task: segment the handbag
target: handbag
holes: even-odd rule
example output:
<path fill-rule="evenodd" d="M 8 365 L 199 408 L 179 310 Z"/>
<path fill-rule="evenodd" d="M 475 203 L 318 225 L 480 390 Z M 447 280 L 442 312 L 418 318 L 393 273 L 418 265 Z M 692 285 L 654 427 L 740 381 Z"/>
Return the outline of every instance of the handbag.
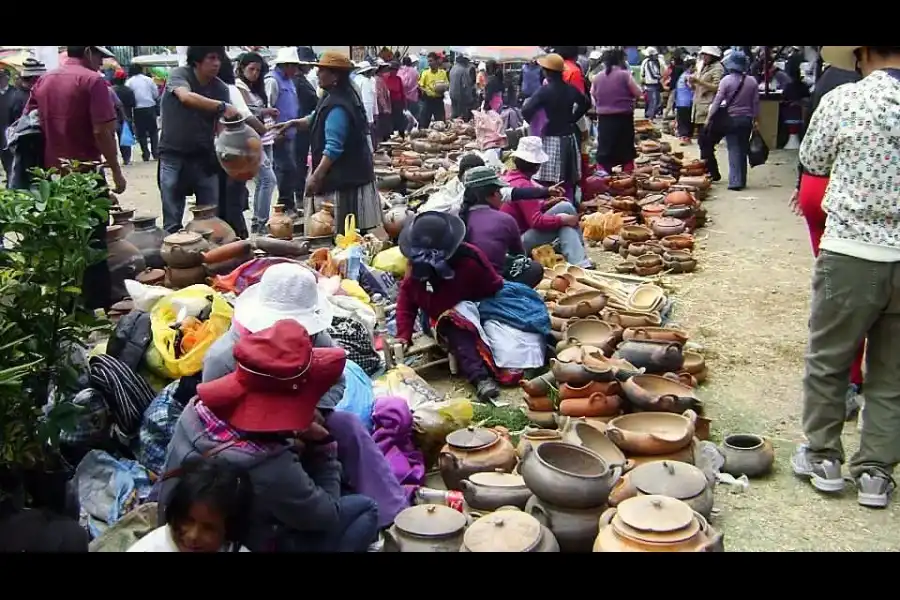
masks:
<path fill-rule="evenodd" d="M 730 128 L 731 120 L 727 110 L 733 102 L 742 89 L 746 80 L 746 75 L 744 75 L 735 91 L 731 95 L 726 102 L 718 107 L 707 125 L 708 132 L 713 135 L 720 135 L 724 136 Z"/>

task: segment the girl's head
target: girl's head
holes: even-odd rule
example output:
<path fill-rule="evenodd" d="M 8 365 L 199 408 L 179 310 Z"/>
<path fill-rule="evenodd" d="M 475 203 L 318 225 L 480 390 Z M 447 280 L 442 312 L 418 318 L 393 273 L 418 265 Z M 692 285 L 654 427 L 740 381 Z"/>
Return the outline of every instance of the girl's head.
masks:
<path fill-rule="evenodd" d="M 529 177 L 533 177 L 539 170 L 541 165 L 537 163 L 528 162 L 520 158 L 514 158 L 513 159 L 516 169 L 525 175 Z"/>
<path fill-rule="evenodd" d="M 240 57 L 237 69 L 238 73 L 238 77 L 244 81 L 253 93 L 267 102 L 267 99 L 265 91 L 264 78 L 268 70 L 267 64 L 259 54 L 254 52 L 247 52 Z"/>
<path fill-rule="evenodd" d="M 620 48 L 610 48 L 603 54 L 602 61 L 605 67 L 605 73 L 610 73 L 613 68 L 622 66 L 625 61 L 625 52 Z"/>
<path fill-rule="evenodd" d="M 218 552 L 228 544 L 235 550 L 239 549 L 247 529 L 247 522 L 253 499 L 253 492 L 248 475 L 220 461 L 201 460 L 186 464 L 165 510 L 165 522 L 169 526 L 174 543 L 180 552 Z"/>
<path fill-rule="evenodd" d="M 474 167 L 483 166 L 485 164 L 482 158 L 478 155 L 474 153 L 467 153 L 460 158 L 458 169 L 458 178 L 461 182 L 465 181 L 465 173 L 470 169 Z"/>

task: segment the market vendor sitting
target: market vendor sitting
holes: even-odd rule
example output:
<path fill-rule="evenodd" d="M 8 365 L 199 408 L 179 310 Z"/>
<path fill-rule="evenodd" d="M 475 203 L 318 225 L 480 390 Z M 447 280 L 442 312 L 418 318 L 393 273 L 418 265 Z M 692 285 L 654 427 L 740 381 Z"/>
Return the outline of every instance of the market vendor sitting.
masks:
<path fill-rule="evenodd" d="M 235 346 L 244 336 L 264 330 L 282 319 L 290 319 L 303 325 L 311 339 L 314 347 L 326 349 L 337 347 L 326 329 L 332 325 L 333 313 L 331 305 L 325 296 L 319 293 L 314 272 L 296 263 L 281 263 L 269 267 L 263 274 L 258 284 L 252 285 L 240 294 L 236 300 L 232 327 L 210 347 L 204 359 L 203 382 L 209 382 L 224 377 L 236 369 Z M 388 463 L 359 418 L 352 413 L 333 410 L 344 396 L 345 384 L 343 375 L 339 374 L 331 386 L 325 389 L 317 401 L 317 408 L 325 418 L 327 428 L 338 443 L 338 457 L 344 470 L 344 478 L 351 488 L 374 499 L 379 506 L 379 526 L 388 527 L 398 513 L 408 506 L 407 497 L 401 485 L 393 476 Z"/>
<path fill-rule="evenodd" d="M 579 218 L 575 206 L 568 201 L 550 202 L 535 199 L 504 203 L 500 210 L 514 217 L 518 224 L 525 250 L 529 255 L 534 248 L 546 244 L 550 244 L 559 239 L 562 254 L 570 264 L 590 269 L 592 263 L 587 257 L 582 236 L 579 227 Z M 521 138 L 513 155 L 515 168 L 505 174 L 504 179 L 513 188 L 545 188 L 532 180 L 540 168 L 549 158 L 543 147 L 542 140 L 534 135 Z"/>
<path fill-rule="evenodd" d="M 305 551 L 365 552 L 378 536 L 378 509 L 374 499 L 361 495 L 341 495 L 341 465 L 338 460 L 336 444 L 315 407 L 323 395 L 340 378 L 347 356 L 341 348 L 315 348 L 307 330 L 293 318 L 285 318 L 262 330 L 241 335 L 233 349 L 238 368 L 226 376 L 198 385 L 196 396 L 182 414 L 169 447 L 159 498 L 160 516 L 164 516 L 178 482 L 179 469 L 186 462 L 200 457 L 223 461 L 248 472 L 255 492 L 244 544 L 252 552 Z"/>
<path fill-rule="evenodd" d="M 421 308 L 436 325 L 437 337 L 457 359 L 461 372 L 475 388 L 479 401 L 488 402 L 499 395 L 499 389 L 483 357 L 489 357 L 490 352 L 480 338 L 478 330 L 455 310 L 457 305 L 465 301 L 477 301 L 494 296 L 503 286 L 503 280 L 483 252 L 471 244 L 465 243 L 466 226 L 458 216 L 436 212 L 425 212 L 408 221 L 399 236 L 399 248 L 409 262 L 407 273 L 400 284 L 396 309 L 397 338 L 404 344 L 410 345 L 418 312 Z"/>

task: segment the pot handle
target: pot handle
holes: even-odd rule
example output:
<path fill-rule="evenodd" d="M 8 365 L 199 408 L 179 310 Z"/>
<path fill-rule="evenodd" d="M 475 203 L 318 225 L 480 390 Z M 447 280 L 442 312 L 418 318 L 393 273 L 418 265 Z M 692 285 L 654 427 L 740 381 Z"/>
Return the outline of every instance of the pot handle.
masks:
<path fill-rule="evenodd" d="M 662 405 L 669 409 L 674 408 L 678 404 L 680 397 L 674 394 L 665 394 L 659 396 L 654 400 L 653 404 Z"/>
<path fill-rule="evenodd" d="M 694 425 L 696 425 L 698 415 L 693 409 L 688 409 L 682 413 L 682 416 L 686 418 Z"/>
<path fill-rule="evenodd" d="M 476 486 L 472 482 L 467 479 L 462 479 L 459 483 L 461 490 L 464 494 L 464 495 L 468 493 L 473 494 L 475 493 Z"/>
<path fill-rule="evenodd" d="M 530 456 L 534 449 L 533 445 L 531 443 L 527 443 L 524 447 L 521 458 L 520 463 L 524 463 L 525 460 Z"/>
<path fill-rule="evenodd" d="M 622 467 L 623 474 L 625 474 L 629 472 L 634 469 L 637 465 L 632 459 L 626 459 L 625 463 Z"/>
<path fill-rule="evenodd" d="M 601 527 L 610 525 L 613 518 L 617 512 L 617 508 L 607 508 L 601 515 L 599 519 L 599 524 Z"/>
<path fill-rule="evenodd" d="M 698 550 L 698 552 L 717 552 L 721 551 L 722 546 L 723 542 L 724 534 L 720 532 L 716 532 L 715 534 L 708 538 L 707 543 L 703 544 Z"/>
<path fill-rule="evenodd" d="M 529 514 L 535 518 L 544 526 L 552 530 L 552 520 L 548 512 L 544 508 L 544 507 L 536 503 L 532 503 L 529 507 Z"/>
<path fill-rule="evenodd" d="M 441 452 L 438 458 L 439 467 L 440 469 L 455 470 L 459 470 L 459 461 L 456 456 L 448 452 Z"/>
<path fill-rule="evenodd" d="M 643 328 L 633 328 L 631 337 L 635 340 L 647 340 L 651 339 L 650 334 Z"/>
<path fill-rule="evenodd" d="M 618 313 L 610 311 L 605 317 L 605 320 L 609 323 L 614 324 L 620 327 L 622 326 L 622 322 L 621 317 Z"/>
<path fill-rule="evenodd" d="M 624 440 L 624 436 L 620 430 L 614 426 L 609 426 L 608 424 L 606 431 L 605 430 L 606 435 L 616 446 L 620 446 L 620 443 Z"/>
<path fill-rule="evenodd" d="M 383 530 L 383 534 L 385 539 L 384 550 L 386 552 L 401 552 L 401 547 L 399 541 L 393 533 L 390 528 L 388 528 Z"/>
<path fill-rule="evenodd" d="M 631 485 L 627 477 L 621 477 L 612 485 L 607 504 L 611 507 L 615 507 L 622 502 L 637 495 L 637 490 Z"/>
<path fill-rule="evenodd" d="M 682 347 L 678 344 L 674 342 L 670 342 L 666 347 L 665 354 L 681 353 Z"/>
<path fill-rule="evenodd" d="M 683 372 L 679 373 L 668 372 L 662 376 L 667 379 L 678 382 L 693 388 L 693 380 L 692 376 L 688 373 Z"/>

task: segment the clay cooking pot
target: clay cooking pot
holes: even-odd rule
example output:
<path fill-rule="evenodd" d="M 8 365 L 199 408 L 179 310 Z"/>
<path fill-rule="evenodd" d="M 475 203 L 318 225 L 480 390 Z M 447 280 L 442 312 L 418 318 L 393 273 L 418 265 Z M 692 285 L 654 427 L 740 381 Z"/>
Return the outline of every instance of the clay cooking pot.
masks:
<path fill-rule="evenodd" d="M 632 377 L 622 385 L 623 392 L 633 405 L 643 411 L 683 413 L 687 409 L 699 410 L 702 406 L 701 401 L 696 397 L 694 389 L 678 380 L 676 376 L 661 376 L 644 374 Z"/>
<path fill-rule="evenodd" d="M 516 456 L 515 449 L 510 441 L 495 430 L 483 428 L 469 427 L 452 432 L 446 437 L 447 444 L 441 450 L 438 461 L 442 478 L 448 490 L 461 490 L 460 482 L 477 472 L 494 472 L 498 470 L 511 473 L 516 464 Z"/>
<path fill-rule="evenodd" d="M 621 475 L 621 467 L 611 469 L 599 455 L 585 448 L 559 442 L 547 442 L 534 449 L 527 446 L 519 469 L 527 485 L 537 497 L 560 507 L 581 509 L 599 507 L 606 503 L 611 489 Z"/>
<path fill-rule="evenodd" d="M 675 453 L 689 446 L 694 435 L 697 415 L 692 411 L 687 411 L 682 415 L 672 413 L 650 412 L 633 413 L 614 418 L 608 424 L 606 432 L 607 437 L 628 455 L 653 456 Z"/>

